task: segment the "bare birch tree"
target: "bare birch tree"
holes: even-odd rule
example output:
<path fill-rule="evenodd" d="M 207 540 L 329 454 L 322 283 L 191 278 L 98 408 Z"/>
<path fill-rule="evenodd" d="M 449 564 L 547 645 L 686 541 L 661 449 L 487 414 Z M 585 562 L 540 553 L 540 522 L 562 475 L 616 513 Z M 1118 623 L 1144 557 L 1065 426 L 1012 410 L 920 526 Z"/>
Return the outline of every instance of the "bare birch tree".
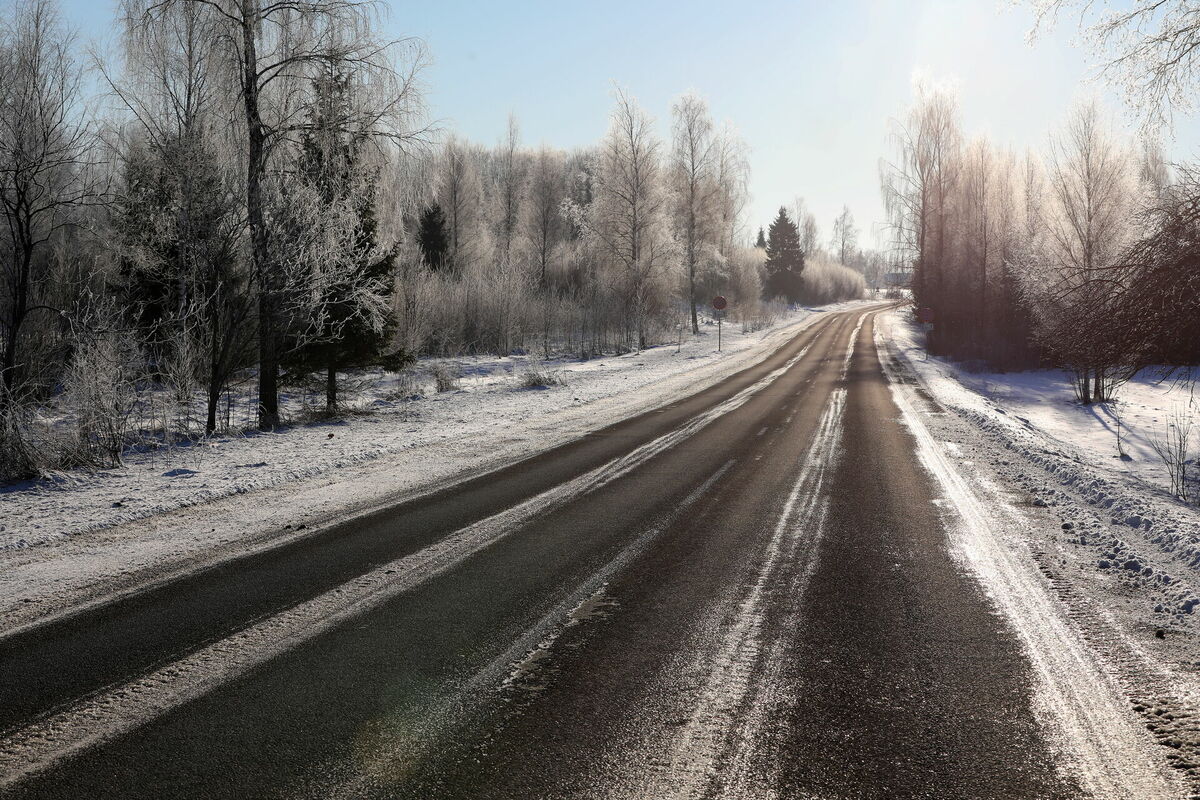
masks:
<path fill-rule="evenodd" d="M 842 210 L 834 220 L 831 247 L 834 255 L 840 263 L 847 264 L 857 249 L 858 230 L 854 222 L 853 216 L 848 206 L 843 206 Z"/>
<path fill-rule="evenodd" d="M 1120 259 L 1131 240 L 1134 190 L 1132 162 L 1129 154 L 1113 140 L 1095 103 L 1082 104 L 1072 112 L 1061 134 L 1051 141 L 1046 176 L 1048 204 L 1045 222 L 1044 292 L 1035 304 L 1041 320 L 1044 340 L 1076 375 L 1078 399 L 1084 403 L 1107 400 L 1117 375 L 1115 371 L 1124 361 L 1121 341 L 1106 333 L 1102 323 L 1110 314 L 1109 302 L 1121 284 Z"/>
<path fill-rule="evenodd" d="M 594 170 L 595 200 L 585 209 L 578 209 L 576 217 L 612 266 L 616 267 L 625 290 L 625 302 L 632 315 L 636 347 L 645 348 L 647 316 L 656 279 L 663 277 L 671 258 L 671 246 L 665 228 L 668 205 L 662 182 L 659 141 L 653 132 L 651 120 L 628 94 L 618 89 L 609 130 L 600 147 Z"/>
<path fill-rule="evenodd" d="M 712 212 L 713 199 L 719 187 L 715 179 L 716 153 L 712 121 L 705 102 L 695 94 L 685 94 L 672 105 L 672 126 L 673 144 L 670 167 L 676 203 L 676 214 L 683 244 L 684 266 L 686 270 L 691 327 L 694 334 L 699 334 L 696 288 L 697 261 L 709 216 Z"/>
<path fill-rule="evenodd" d="M 74 36 L 62 23 L 55 0 L 22 0 L 15 5 L 11 25 L 0 32 L 0 69 L 5 78 L 0 83 L 0 211 L 5 222 L 0 281 L 0 416 L 13 404 L 29 365 L 22 363 L 22 338 L 34 314 L 61 314 L 61 310 L 42 301 L 48 270 L 47 250 L 57 234 L 79 221 L 79 209 L 98 196 L 87 161 L 87 151 L 93 139 L 80 92 L 85 72 L 72 56 Z"/>

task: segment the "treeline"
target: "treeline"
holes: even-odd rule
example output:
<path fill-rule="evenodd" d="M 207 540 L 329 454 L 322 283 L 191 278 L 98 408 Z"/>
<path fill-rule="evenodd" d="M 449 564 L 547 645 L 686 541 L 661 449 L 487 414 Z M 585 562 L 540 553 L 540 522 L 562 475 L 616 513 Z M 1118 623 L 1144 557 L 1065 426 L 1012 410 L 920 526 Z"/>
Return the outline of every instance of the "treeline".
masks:
<path fill-rule="evenodd" d="M 1145 366 L 1194 364 L 1200 361 L 1200 219 L 1196 216 L 1200 185 L 1191 167 L 1168 168 L 1159 148 L 1147 142 L 1137 146 L 1117 136 L 1094 103 L 1077 106 L 1043 153 L 1013 154 L 982 138 L 964 139 L 955 98 L 943 90 L 921 90 L 915 104 L 895 129 L 895 159 L 883 165 L 883 191 L 891 221 L 898 261 L 913 270 L 914 307 L 931 309 L 934 323 L 926 342 L 931 352 L 1012 370 L 1053 363 L 1074 374 L 1077 399 L 1084 403 L 1109 399 L 1115 387 Z"/>
<path fill-rule="evenodd" d="M 151 445 L 228 428 L 235 387 L 253 403 L 256 426 L 270 430 L 284 422 L 280 391 L 296 386 L 323 396 L 326 413 L 337 412 L 346 368 L 371 365 L 400 370 L 420 355 L 471 352 L 592 355 L 641 347 L 700 330 L 699 306 L 717 292 L 730 298 L 734 318 L 749 326 L 764 324 L 778 304 L 764 300 L 762 260 L 743 232 L 748 176 L 744 145 L 732 130 L 715 124 L 703 100 L 687 94 L 672 105 L 670 138 L 660 139 L 649 116 L 626 94 L 618 92 L 608 131 L 596 146 L 569 152 L 522 146 L 515 121 L 502 141 L 488 148 L 436 132 L 426 121 L 420 77 L 426 54 L 419 40 L 381 40 L 375 4 L 365 0 L 258 4 L 203 0 L 122 0 L 116 21 L 120 46 L 116 57 L 87 61 L 52 0 L 17 0 L 0 24 L 0 211 L 6 224 L 0 232 L 0 480 L 61 467 L 118 463 L 135 427 Z"/>

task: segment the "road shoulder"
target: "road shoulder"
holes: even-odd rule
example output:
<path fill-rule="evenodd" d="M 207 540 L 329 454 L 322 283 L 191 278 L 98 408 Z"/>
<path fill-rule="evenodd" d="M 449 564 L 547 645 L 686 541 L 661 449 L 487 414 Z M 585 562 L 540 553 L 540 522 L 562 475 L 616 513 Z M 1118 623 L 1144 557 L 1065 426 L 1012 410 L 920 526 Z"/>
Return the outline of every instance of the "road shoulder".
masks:
<path fill-rule="evenodd" d="M 1109 504 L 1091 502 L 1092 481 L 1111 479 L 1003 414 L 959 384 L 947 388 L 930 379 L 888 336 L 889 326 L 909 324 L 899 312 L 884 316 L 875 336 L 898 406 L 919 444 L 918 457 L 942 487 L 944 512 L 951 523 L 953 547 L 964 567 L 973 572 L 1022 639 L 1039 675 L 1040 712 L 1084 786 L 1099 797 L 1185 796 L 1197 790 L 1197 732 L 1193 723 L 1200 693 L 1195 670 L 1196 654 L 1192 615 L 1164 606 L 1162 597 L 1190 596 L 1193 577 L 1169 551 L 1153 552 L 1153 524 L 1135 528 Z M 1118 568 L 1104 555 L 1133 551 L 1133 537 L 1146 541 L 1137 551 L 1138 570 Z"/>

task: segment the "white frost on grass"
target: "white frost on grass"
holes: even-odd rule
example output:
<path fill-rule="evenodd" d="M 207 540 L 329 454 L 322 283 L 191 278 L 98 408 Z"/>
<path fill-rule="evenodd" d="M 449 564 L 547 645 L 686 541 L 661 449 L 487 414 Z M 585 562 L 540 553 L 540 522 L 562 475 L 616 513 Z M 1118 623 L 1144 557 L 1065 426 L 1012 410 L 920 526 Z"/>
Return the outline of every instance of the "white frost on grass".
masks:
<path fill-rule="evenodd" d="M 720 354 L 713 335 L 688 338 L 678 350 L 673 344 L 584 362 L 564 360 L 547 363 L 565 383 L 544 389 L 525 389 L 520 382 L 529 357 L 474 357 L 421 362 L 422 373 L 442 364 L 462 376 L 456 391 L 397 400 L 395 380 L 379 380 L 359 396 L 374 412 L 265 434 L 215 438 L 160 453 L 131 454 L 124 469 L 62 475 L 57 479 L 0 488 L 0 614 L 9 630 L 75 605 L 166 579 L 171 575 L 310 532 L 318 526 L 397 501 L 547 449 L 624 418 L 682 398 L 764 358 L 806 326 L 824 317 L 820 311 L 860 307 L 865 300 L 790 313 L 777 327 L 751 334 L 727 329 Z"/>

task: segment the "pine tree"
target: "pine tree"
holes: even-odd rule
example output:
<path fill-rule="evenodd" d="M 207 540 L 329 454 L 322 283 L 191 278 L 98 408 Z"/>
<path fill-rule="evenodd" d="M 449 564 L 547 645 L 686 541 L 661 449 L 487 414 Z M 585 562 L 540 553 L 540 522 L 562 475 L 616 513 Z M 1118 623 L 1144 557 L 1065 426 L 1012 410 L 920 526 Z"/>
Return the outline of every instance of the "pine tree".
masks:
<path fill-rule="evenodd" d="M 362 137 L 337 130 L 336 120 L 349 118 L 350 82 L 348 75 L 333 71 L 313 82 L 317 101 L 309 112 L 309 122 L 301 141 L 300 170 L 330 205 L 337 201 L 352 200 L 354 209 L 353 256 L 356 262 L 354 282 L 367 282 L 383 294 L 390 293 L 395 253 L 390 250 L 381 252 L 377 244 L 377 222 L 375 212 L 377 176 L 361 164 Z M 397 369 L 412 357 L 406 353 L 390 354 L 384 352 L 393 332 L 390 324 L 378 330 L 366 321 L 360 312 L 353 287 L 348 284 L 331 286 L 322 300 L 326 315 L 321 334 L 298 353 L 297 365 L 303 370 L 322 367 L 326 375 L 326 412 L 333 414 L 337 408 L 337 372 L 347 367 L 376 363 Z"/>
<path fill-rule="evenodd" d="M 760 226 L 757 236 L 755 247 L 765 250 L 767 248 L 767 244 L 764 232 L 764 229 Z"/>
<path fill-rule="evenodd" d="M 416 238 L 420 250 L 426 264 L 431 271 L 439 271 L 444 265 L 449 243 L 444 214 L 440 206 L 435 203 L 422 212 L 420 216 Z"/>
<path fill-rule="evenodd" d="M 768 298 L 783 297 L 790 303 L 798 302 L 802 295 L 802 274 L 805 264 L 805 257 L 800 244 L 798 229 L 788 216 L 785 209 L 781 207 L 778 215 L 769 228 L 766 244 L 767 259 L 765 264 L 767 275 L 764 287 L 764 295 Z"/>

